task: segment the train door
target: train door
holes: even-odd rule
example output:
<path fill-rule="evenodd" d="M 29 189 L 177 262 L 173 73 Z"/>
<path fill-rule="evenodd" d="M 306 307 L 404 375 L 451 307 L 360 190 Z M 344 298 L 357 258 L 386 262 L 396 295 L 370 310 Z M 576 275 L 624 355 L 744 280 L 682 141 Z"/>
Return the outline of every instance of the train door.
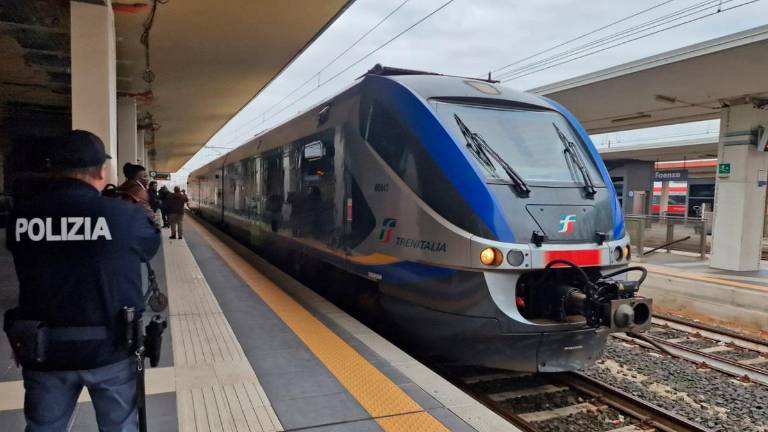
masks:
<path fill-rule="evenodd" d="M 266 201 L 265 210 L 262 216 L 265 222 L 269 225 L 272 232 L 278 232 L 282 221 L 282 210 L 284 199 L 284 175 L 282 149 L 265 155 L 262 160 L 264 180 L 264 189 L 266 196 Z"/>
<path fill-rule="evenodd" d="M 336 217 L 337 211 L 336 146 L 334 129 L 329 129 L 302 139 L 297 142 L 299 168 L 297 190 L 291 200 L 293 204 L 292 218 L 294 222 L 295 234 L 299 236 L 309 237 L 322 242 L 331 247 L 338 247 L 339 232 Z"/>

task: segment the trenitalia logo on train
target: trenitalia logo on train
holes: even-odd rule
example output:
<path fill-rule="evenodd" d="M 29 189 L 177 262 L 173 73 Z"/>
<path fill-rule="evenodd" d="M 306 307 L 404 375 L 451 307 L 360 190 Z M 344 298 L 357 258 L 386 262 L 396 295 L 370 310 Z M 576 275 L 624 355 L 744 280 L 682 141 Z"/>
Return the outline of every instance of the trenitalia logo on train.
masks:
<path fill-rule="evenodd" d="M 576 214 L 569 214 L 567 215 L 563 215 L 559 222 L 560 224 L 559 228 L 558 233 L 572 233 L 576 220 Z"/>
<path fill-rule="evenodd" d="M 401 247 L 425 250 L 433 252 L 447 252 L 447 247 L 446 243 L 437 241 L 422 240 L 405 238 L 400 237 L 396 237 L 395 242 L 396 245 Z"/>
<path fill-rule="evenodd" d="M 447 252 L 447 246 L 444 242 L 424 240 L 414 239 L 399 237 L 394 237 L 394 229 L 396 228 L 398 220 L 394 218 L 386 218 L 382 223 L 382 227 L 379 236 L 379 241 L 383 243 L 392 243 L 393 238 L 396 246 L 423 250 L 427 250 L 433 252 Z"/>

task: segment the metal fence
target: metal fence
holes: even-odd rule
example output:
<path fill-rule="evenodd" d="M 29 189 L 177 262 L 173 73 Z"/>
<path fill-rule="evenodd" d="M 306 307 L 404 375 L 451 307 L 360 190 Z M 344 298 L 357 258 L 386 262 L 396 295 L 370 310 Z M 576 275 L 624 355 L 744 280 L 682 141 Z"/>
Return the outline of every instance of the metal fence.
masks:
<path fill-rule="evenodd" d="M 678 217 L 650 215 L 625 215 L 625 227 L 630 236 L 632 245 L 639 255 L 645 255 L 659 251 L 671 252 L 673 250 L 698 253 L 702 259 L 706 259 L 708 248 L 707 237 L 711 232 L 711 223 L 709 218 Z"/>

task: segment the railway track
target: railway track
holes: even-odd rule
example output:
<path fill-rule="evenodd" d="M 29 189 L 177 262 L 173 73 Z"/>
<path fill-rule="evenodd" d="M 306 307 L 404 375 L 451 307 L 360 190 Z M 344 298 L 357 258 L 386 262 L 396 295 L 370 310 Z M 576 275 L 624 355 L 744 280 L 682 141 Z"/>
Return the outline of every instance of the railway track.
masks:
<path fill-rule="evenodd" d="M 639 339 L 620 334 L 614 336 L 649 348 L 663 351 L 669 354 L 692 362 L 701 368 L 710 368 L 733 376 L 745 383 L 752 382 L 768 386 L 768 342 L 763 340 L 742 335 L 723 329 L 664 316 L 653 318 L 653 327 Z"/>
<path fill-rule="evenodd" d="M 691 431 L 708 431 L 705 427 L 640 399 L 621 390 L 577 372 L 557 374 L 528 374 L 486 369 L 472 369 L 461 371 L 448 371 L 444 369 L 445 374 L 471 395 L 476 398 L 526 432 L 544 432 L 564 430 L 626 432 L 642 432 L 661 431 L 668 432 Z"/>

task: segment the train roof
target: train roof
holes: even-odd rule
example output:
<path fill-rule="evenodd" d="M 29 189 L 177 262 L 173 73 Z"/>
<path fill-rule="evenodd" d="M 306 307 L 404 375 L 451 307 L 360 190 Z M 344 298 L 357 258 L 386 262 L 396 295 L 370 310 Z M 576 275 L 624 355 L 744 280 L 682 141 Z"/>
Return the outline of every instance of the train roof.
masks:
<path fill-rule="evenodd" d="M 363 77 L 376 76 L 383 76 L 401 83 L 423 99 L 450 99 L 481 102 L 498 101 L 501 105 L 505 102 L 510 102 L 516 105 L 525 105 L 547 109 L 555 109 L 545 98 L 501 85 L 498 81 L 480 78 L 465 77 L 452 75 L 446 75 L 432 72 L 385 67 L 378 65 L 366 73 Z"/>
<path fill-rule="evenodd" d="M 424 100 L 435 99 L 459 102 L 471 102 L 487 104 L 491 102 L 496 102 L 500 105 L 526 106 L 532 108 L 556 110 L 546 98 L 506 87 L 495 81 L 486 79 L 447 75 L 432 72 L 388 67 L 377 65 L 353 83 L 334 95 L 316 104 L 299 114 L 272 128 L 262 131 L 242 145 L 196 169 L 190 173 L 190 177 L 201 171 L 205 172 L 213 168 L 219 168 L 228 156 L 239 151 L 244 151 L 248 144 L 257 141 L 263 136 L 308 113 L 313 112 L 343 94 L 376 79 L 389 79 L 399 83 Z"/>

